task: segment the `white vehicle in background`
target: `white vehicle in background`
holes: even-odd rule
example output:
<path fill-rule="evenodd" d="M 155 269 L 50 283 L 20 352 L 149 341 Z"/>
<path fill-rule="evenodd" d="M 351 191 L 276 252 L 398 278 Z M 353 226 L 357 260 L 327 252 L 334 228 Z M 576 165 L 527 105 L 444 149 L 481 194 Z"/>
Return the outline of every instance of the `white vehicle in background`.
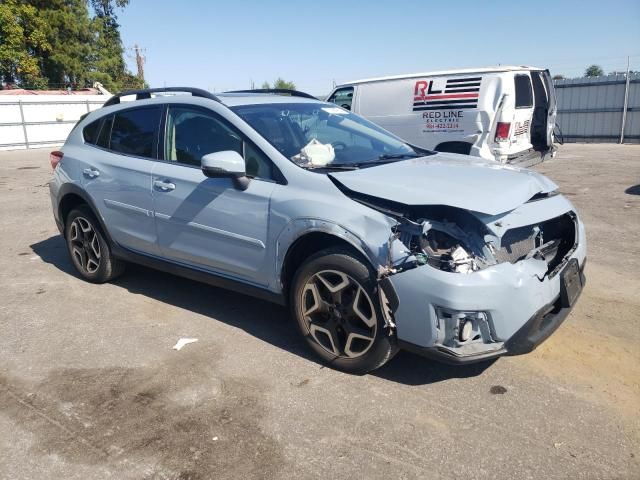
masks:
<path fill-rule="evenodd" d="M 555 151 L 553 143 L 556 114 L 556 102 L 554 89 L 548 70 L 532 67 L 505 66 L 499 67 L 457 70 L 374 78 L 350 82 L 337 86 L 327 100 L 363 116 L 414 145 L 433 150 L 471 155 L 504 163 L 521 162 L 535 163 Z"/>

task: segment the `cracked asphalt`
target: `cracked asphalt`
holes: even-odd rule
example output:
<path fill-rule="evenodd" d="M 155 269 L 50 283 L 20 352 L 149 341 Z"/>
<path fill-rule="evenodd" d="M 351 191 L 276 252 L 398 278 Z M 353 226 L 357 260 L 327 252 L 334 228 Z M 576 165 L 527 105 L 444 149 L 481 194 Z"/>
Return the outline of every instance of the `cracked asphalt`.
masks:
<path fill-rule="evenodd" d="M 377 373 L 353 377 L 318 365 L 297 336 L 286 310 L 262 301 L 133 265 L 113 284 L 91 285 L 76 277 L 52 217 L 47 185 L 51 174 L 47 150 L 0 152 L 0 479 L 284 479 L 343 478 L 450 479 L 640 479 L 640 145 L 564 145 L 556 158 L 534 168 L 551 177 L 576 205 L 586 224 L 589 246 L 586 289 L 567 321 L 549 340 L 529 355 L 464 367 L 446 366 L 403 352 Z M 179 351 L 170 349 L 181 336 L 199 338 Z"/>

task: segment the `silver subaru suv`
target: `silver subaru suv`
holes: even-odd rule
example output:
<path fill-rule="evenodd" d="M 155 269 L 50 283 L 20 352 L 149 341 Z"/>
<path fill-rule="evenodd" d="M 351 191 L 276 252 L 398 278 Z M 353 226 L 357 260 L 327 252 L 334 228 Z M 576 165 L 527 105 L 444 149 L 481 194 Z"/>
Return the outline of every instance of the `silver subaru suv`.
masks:
<path fill-rule="evenodd" d="M 575 209 L 550 180 L 532 171 L 454 154 L 432 152 L 415 147 L 345 109 L 297 91 L 240 91 L 215 95 L 197 88 L 173 88 L 127 91 L 110 98 L 101 109 L 91 112 L 74 127 L 61 151 L 51 152 L 54 174 L 50 187 L 53 212 L 75 268 L 84 279 L 96 283 L 107 282 L 122 273 L 127 262 L 138 263 L 288 305 L 300 333 L 320 358 L 335 368 L 360 374 L 378 368 L 402 348 L 450 363 L 469 363 L 531 351 L 561 324 L 582 291 L 586 253 L 585 231 Z"/>

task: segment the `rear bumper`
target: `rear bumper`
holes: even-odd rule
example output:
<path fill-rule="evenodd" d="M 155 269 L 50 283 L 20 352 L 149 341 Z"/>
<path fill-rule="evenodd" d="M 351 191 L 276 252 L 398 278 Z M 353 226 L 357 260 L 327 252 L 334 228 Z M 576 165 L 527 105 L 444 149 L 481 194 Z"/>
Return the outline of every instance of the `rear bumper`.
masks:
<path fill-rule="evenodd" d="M 514 356 L 528 353 L 532 351 L 558 329 L 565 320 L 573 307 L 562 306 L 563 301 L 560 295 L 552 303 L 540 309 L 526 321 L 519 330 L 498 348 L 475 355 L 457 355 L 447 349 L 436 347 L 424 347 L 400 340 L 398 344 L 401 349 L 448 364 L 458 365 L 471 364 L 494 359 L 503 356 Z M 581 282 L 584 288 L 586 281 L 584 273 L 585 262 L 583 262 L 580 271 Z"/>
<path fill-rule="evenodd" d="M 524 168 L 530 167 L 540 163 L 548 157 L 552 157 L 554 155 L 556 148 L 552 146 L 545 149 L 537 149 L 531 148 L 520 152 L 514 153 L 502 152 L 498 150 L 495 153 L 495 159 L 500 162 Z"/>
<path fill-rule="evenodd" d="M 55 222 L 58 229 L 60 233 L 64 235 L 64 226 L 62 221 L 59 217 L 59 211 L 57 201 L 57 196 L 58 190 L 57 186 L 55 179 L 49 182 L 49 187 L 50 199 Z"/>

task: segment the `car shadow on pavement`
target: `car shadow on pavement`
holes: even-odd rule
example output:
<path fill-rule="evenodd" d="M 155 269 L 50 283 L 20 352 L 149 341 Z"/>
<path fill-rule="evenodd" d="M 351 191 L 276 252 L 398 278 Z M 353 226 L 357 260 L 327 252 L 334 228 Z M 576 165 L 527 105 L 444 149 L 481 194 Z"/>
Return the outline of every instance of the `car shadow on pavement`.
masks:
<path fill-rule="evenodd" d="M 320 365 L 297 331 L 286 308 L 272 303 L 163 272 L 137 265 L 129 264 L 125 273 L 112 282 L 130 292 L 148 297 L 216 320 L 243 330 L 254 337 Z M 454 378 L 465 378 L 479 375 L 492 363 L 488 362 L 465 366 L 451 366 L 435 362 L 410 353 L 401 351 L 389 363 L 371 374 L 386 380 L 409 385 L 421 385 L 439 382 Z M 63 272 L 79 278 L 70 260 L 62 236 L 54 236 L 31 245 L 32 250 L 45 262 L 53 265 Z"/>
<path fill-rule="evenodd" d="M 452 379 L 468 378 L 477 376 L 481 374 L 496 361 L 496 359 L 467 365 L 450 365 L 430 360 L 409 352 L 401 351 L 388 363 L 371 374 L 390 381 L 408 385 L 422 385 L 435 383 Z"/>
<path fill-rule="evenodd" d="M 626 194 L 633 195 L 640 195 L 640 184 L 638 185 L 636 185 L 628 187 L 625 191 Z"/>

